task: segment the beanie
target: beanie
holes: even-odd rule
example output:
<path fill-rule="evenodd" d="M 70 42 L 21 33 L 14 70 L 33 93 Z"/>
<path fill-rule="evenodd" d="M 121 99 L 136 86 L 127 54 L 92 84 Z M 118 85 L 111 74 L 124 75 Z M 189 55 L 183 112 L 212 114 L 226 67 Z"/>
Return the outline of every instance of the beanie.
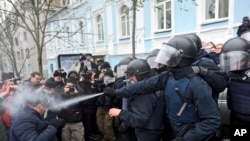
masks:
<path fill-rule="evenodd" d="M 114 77 L 113 72 L 111 69 L 107 68 L 106 69 L 105 68 L 103 72 L 105 77 L 105 75 L 107 75 L 111 77 Z"/>

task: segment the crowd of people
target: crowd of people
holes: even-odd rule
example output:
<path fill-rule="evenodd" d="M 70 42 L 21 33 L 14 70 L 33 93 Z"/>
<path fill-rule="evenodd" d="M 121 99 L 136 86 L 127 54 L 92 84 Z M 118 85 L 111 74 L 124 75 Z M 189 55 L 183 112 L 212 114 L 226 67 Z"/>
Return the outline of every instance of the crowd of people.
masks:
<path fill-rule="evenodd" d="M 250 74 L 250 32 L 249 25 L 240 27 L 248 30 L 239 29 L 239 37 L 232 38 L 223 44 L 216 45 L 210 41 L 210 53 L 205 49 L 199 36 L 195 34 L 188 34 L 174 37 L 163 45 L 161 49 L 152 50 L 145 59 L 133 59 L 125 56 L 113 69 L 108 62 L 95 61 L 89 53 L 87 57 L 80 58 L 89 61 L 86 66 L 86 61 L 82 61 L 81 70 L 77 71 L 64 72 L 62 68 L 54 71 L 53 76 L 47 79 L 43 78 L 38 72 L 33 72 L 28 80 L 17 83 L 13 73 L 3 73 L 0 93 L 0 141 L 101 141 L 216 141 L 229 136 L 222 133 L 221 118 L 217 102 L 219 94 L 228 88 L 228 107 L 231 111 L 230 126 L 250 126 L 249 86 Z M 78 101 L 83 97 L 94 96 L 90 98 Z M 75 102 L 68 104 L 70 100 Z"/>

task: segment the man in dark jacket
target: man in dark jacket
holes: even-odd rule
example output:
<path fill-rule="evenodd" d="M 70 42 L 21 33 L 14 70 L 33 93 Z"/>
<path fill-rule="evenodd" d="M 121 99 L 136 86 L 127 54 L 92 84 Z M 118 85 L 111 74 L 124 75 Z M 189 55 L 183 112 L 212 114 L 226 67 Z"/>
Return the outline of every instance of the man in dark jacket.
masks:
<path fill-rule="evenodd" d="M 10 141 L 54 141 L 56 140 L 55 136 L 58 129 L 62 128 L 65 124 L 65 121 L 61 119 L 51 119 L 48 123 L 43 117 L 43 115 L 45 111 L 45 109 L 44 105 L 47 105 L 42 95 L 37 95 L 32 97 L 30 97 L 26 99 L 26 106 L 22 109 L 14 120 L 11 128 L 10 135 Z"/>
<path fill-rule="evenodd" d="M 116 107 L 116 103 L 118 99 L 115 97 L 110 97 L 106 95 L 102 95 L 97 98 L 97 102 L 96 103 L 98 107 L 97 108 L 96 116 L 97 120 L 97 124 L 99 128 L 100 132 L 104 133 L 103 134 L 103 140 L 106 141 L 115 141 L 115 135 L 114 130 L 112 125 L 113 123 L 113 118 L 110 118 L 108 114 L 109 109 L 112 107 Z M 104 76 L 103 77 L 103 83 L 104 87 L 113 87 L 115 80 L 115 78 L 111 69 L 107 68 L 102 70 Z"/>
<path fill-rule="evenodd" d="M 65 126 L 62 130 L 62 141 L 69 141 L 73 140 L 78 141 L 82 141 L 84 136 L 84 131 L 83 126 L 81 120 L 82 120 L 82 116 L 81 107 L 80 103 L 77 103 L 63 109 L 58 113 L 58 117 L 63 119 L 66 121 L 66 125 Z M 66 100 L 78 97 L 79 95 L 78 91 L 76 87 L 76 83 L 74 79 L 70 78 L 68 78 L 64 87 L 64 93 L 62 94 L 61 95 L 62 100 Z"/>
<path fill-rule="evenodd" d="M 40 85 L 41 75 L 39 72 L 32 72 L 29 79 L 26 81 L 25 81 L 23 85 L 24 85 L 24 91 L 30 93 L 31 93 L 39 89 L 42 85 L 41 83 Z"/>

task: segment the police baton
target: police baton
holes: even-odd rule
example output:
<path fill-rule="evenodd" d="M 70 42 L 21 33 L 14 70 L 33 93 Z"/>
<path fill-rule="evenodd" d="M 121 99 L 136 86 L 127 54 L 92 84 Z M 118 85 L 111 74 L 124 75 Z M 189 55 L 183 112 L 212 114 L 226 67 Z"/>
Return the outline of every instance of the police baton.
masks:
<path fill-rule="evenodd" d="M 181 117 L 182 114 L 186 107 L 188 103 L 187 99 L 186 99 L 182 93 L 180 92 L 178 88 L 175 88 L 175 91 L 177 94 L 181 99 L 183 103 L 180 109 L 176 115 L 177 117 Z"/>

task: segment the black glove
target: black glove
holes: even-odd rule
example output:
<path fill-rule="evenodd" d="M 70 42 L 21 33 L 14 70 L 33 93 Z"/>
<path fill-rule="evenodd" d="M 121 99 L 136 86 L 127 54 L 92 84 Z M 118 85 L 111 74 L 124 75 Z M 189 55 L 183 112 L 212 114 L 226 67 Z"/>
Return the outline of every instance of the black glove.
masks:
<path fill-rule="evenodd" d="M 174 139 L 170 141 L 183 141 L 183 137 L 177 137 Z"/>
<path fill-rule="evenodd" d="M 106 88 L 105 87 L 103 91 L 105 95 L 112 97 L 116 96 L 113 88 L 107 87 Z"/>
<path fill-rule="evenodd" d="M 57 129 L 63 128 L 65 126 L 66 122 L 62 119 L 54 119 L 56 118 L 52 119 L 49 121 L 49 124 L 53 126 Z"/>
<path fill-rule="evenodd" d="M 203 67 L 196 66 L 192 66 L 193 72 L 197 74 L 200 74 L 202 76 L 207 76 L 208 72 L 208 69 Z"/>

